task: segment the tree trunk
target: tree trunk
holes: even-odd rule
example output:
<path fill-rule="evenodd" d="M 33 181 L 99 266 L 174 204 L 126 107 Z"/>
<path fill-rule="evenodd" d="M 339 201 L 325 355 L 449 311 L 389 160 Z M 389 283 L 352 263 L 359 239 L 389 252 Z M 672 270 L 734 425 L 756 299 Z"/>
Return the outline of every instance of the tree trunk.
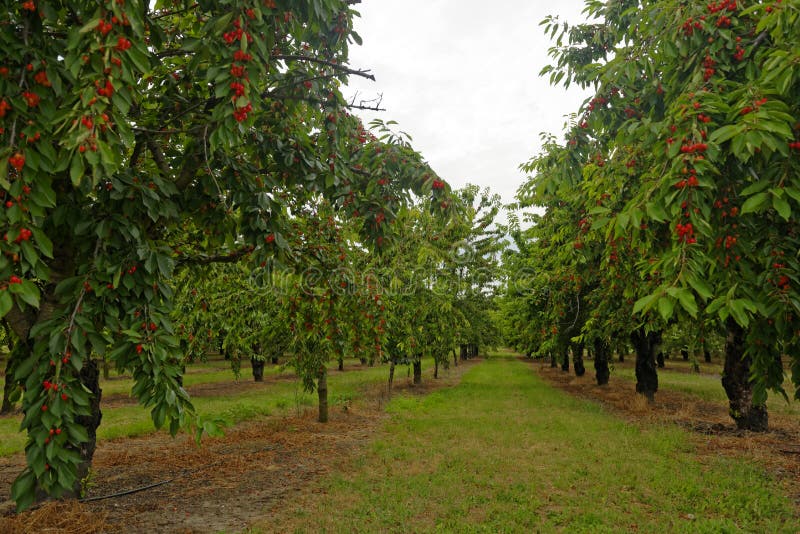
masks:
<path fill-rule="evenodd" d="M 725 346 L 725 358 L 722 383 L 729 400 L 729 413 L 740 429 L 762 432 L 768 430 L 768 415 L 766 406 L 753 404 L 753 393 L 750 372 L 751 358 L 745 355 L 745 333 L 742 327 L 731 318 L 726 322 L 727 334 Z"/>
<path fill-rule="evenodd" d="M 103 359 L 102 371 L 104 380 L 109 380 L 110 376 L 110 364 L 107 360 Z"/>
<path fill-rule="evenodd" d="M 573 360 L 573 364 L 575 375 L 579 377 L 585 375 L 585 367 L 583 357 L 584 346 L 582 344 L 578 345 L 572 345 Z"/>
<path fill-rule="evenodd" d="M 388 383 L 388 395 L 391 396 L 392 391 L 393 381 L 395 370 L 395 363 L 393 358 L 390 362 L 389 372 Z"/>
<path fill-rule="evenodd" d="M 368 361 L 367 358 L 363 357 L 360 357 L 359 360 L 361 365 L 363 366 L 367 365 Z"/>
<path fill-rule="evenodd" d="M 422 373 L 421 368 L 421 360 L 418 359 L 413 362 L 413 384 L 416 385 L 421 384 L 421 377 Z"/>
<path fill-rule="evenodd" d="M 468 357 L 467 345 L 465 344 L 461 344 L 460 347 L 460 359 L 465 361 Z"/>
<path fill-rule="evenodd" d="M 438 379 L 438 375 L 439 363 L 438 359 L 435 358 L 434 361 L 434 376 L 433 374 L 434 379 Z"/>
<path fill-rule="evenodd" d="M 458 357 L 454 348 L 452 351 L 454 363 L 454 366 L 458 366 Z"/>
<path fill-rule="evenodd" d="M 255 382 L 262 382 L 264 373 L 265 362 L 266 361 L 254 358 L 251 358 L 251 365 L 253 377 Z"/>
<path fill-rule="evenodd" d="M 680 351 L 683 361 L 688 361 L 689 359 L 689 353 L 688 349 L 684 348 L 683 347 Z"/>
<path fill-rule="evenodd" d="M 0 406 L 0 415 L 7 414 L 11 412 L 13 408 L 13 405 L 10 400 L 11 394 L 16 385 L 16 383 L 13 378 L 12 365 L 12 356 L 10 353 L 6 362 L 4 374 L 4 383 L 2 403 Z"/>
<path fill-rule="evenodd" d="M 618 359 L 618 360 L 620 363 L 624 363 L 625 359 L 625 355 L 623 350 L 621 350 L 617 353 Z"/>
<path fill-rule="evenodd" d="M 320 423 L 324 423 L 328 422 L 328 397 L 327 374 L 326 366 L 322 365 L 318 373 L 317 386 L 319 409 L 319 415 L 318 420 Z"/>
<path fill-rule="evenodd" d="M 596 380 L 598 385 L 604 385 L 608 383 L 610 375 L 609 365 L 610 351 L 609 345 L 606 341 L 599 339 L 595 339 L 594 344 L 594 366 L 596 373 Z"/>
<path fill-rule="evenodd" d="M 272 356 L 271 359 L 271 364 L 276 365 L 279 363 L 279 357 L 277 356 Z"/>
<path fill-rule="evenodd" d="M 557 358 L 554 352 L 551 352 L 550 355 L 550 359 L 551 359 L 550 363 L 550 367 L 552 368 L 556 368 L 558 366 L 557 362 Z"/>
<path fill-rule="evenodd" d="M 644 328 L 640 328 L 631 333 L 630 338 L 636 353 L 635 371 L 636 375 L 636 391 L 646 397 L 649 402 L 654 402 L 655 394 L 658 389 L 658 379 L 656 367 L 656 355 L 660 350 L 661 340 L 662 336 L 660 332 L 652 332 L 646 333 Z"/>
<path fill-rule="evenodd" d="M 562 355 L 561 370 L 565 372 L 569 372 L 569 348 L 565 347 Z"/>
<path fill-rule="evenodd" d="M 710 351 L 706 348 L 703 349 L 704 357 L 704 361 L 707 363 L 711 363 L 711 355 Z"/>
<path fill-rule="evenodd" d="M 656 355 L 656 360 L 658 369 L 659 368 L 665 368 L 665 359 L 664 352 L 660 349 L 659 349 Z"/>
<path fill-rule="evenodd" d="M 83 386 L 91 392 L 90 398 L 89 415 L 75 417 L 75 422 L 82 426 L 86 429 L 89 439 L 88 441 L 79 445 L 76 450 L 82 461 L 77 467 L 77 476 L 72 495 L 65 496 L 76 498 L 82 497 L 82 482 L 88 476 L 96 446 L 97 436 L 96 432 L 102 420 L 102 413 L 100 407 L 102 391 L 99 384 L 100 371 L 96 360 L 89 358 L 80 371 L 79 377 Z"/>
<path fill-rule="evenodd" d="M 344 364 L 343 357 L 341 356 L 339 356 L 338 361 L 338 371 L 344 371 Z"/>

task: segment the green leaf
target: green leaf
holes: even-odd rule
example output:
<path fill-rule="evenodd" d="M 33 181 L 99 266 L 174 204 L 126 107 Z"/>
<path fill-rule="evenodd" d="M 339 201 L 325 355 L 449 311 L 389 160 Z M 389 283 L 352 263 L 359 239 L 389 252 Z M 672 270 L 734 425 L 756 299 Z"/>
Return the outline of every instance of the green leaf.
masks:
<path fill-rule="evenodd" d="M 705 300 L 710 298 L 713 296 L 713 292 L 709 285 L 703 280 L 697 277 L 688 277 L 687 280 L 691 287 L 696 291 L 698 295 Z"/>
<path fill-rule="evenodd" d="M 757 211 L 767 202 L 769 194 L 765 192 L 761 192 L 747 199 L 743 204 L 741 209 L 741 213 L 744 214 Z"/>
<path fill-rule="evenodd" d="M 709 141 L 713 143 L 720 144 L 740 134 L 744 130 L 744 125 L 737 124 L 723 126 L 717 129 L 709 135 Z"/>
<path fill-rule="evenodd" d="M 15 480 L 11 487 L 11 497 L 16 503 L 16 511 L 20 512 L 28 508 L 34 501 L 35 493 L 34 491 L 36 479 L 34 472 L 29 467 Z"/>
<path fill-rule="evenodd" d="M 67 429 L 69 435 L 74 442 L 80 443 L 84 443 L 89 441 L 88 431 L 81 425 L 74 423 L 68 426 Z"/>
<path fill-rule="evenodd" d="M 0 290 L 0 318 L 4 317 L 11 309 L 13 306 L 13 300 L 9 292 L 4 290 Z"/>
<path fill-rule="evenodd" d="M 673 314 L 675 301 L 667 296 L 664 296 L 658 299 L 658 310 L 660 314 L 665 321 L 669 320 Z"/>
<path fill-rule="evenodd" d="M 692 292 L 685 288 L 684 288 L 679 291 L 677 296 L 682 308 L 693 318 L 697 316 L 698 308 L 696 301 Z"/>
<path fill-rule="evenodd" d="M 792 212 L 788 202 L 782 197 L 776 196 L 778 195 L 773 195 L 772 200 L 772 205 L 773 207 L 783 219 L 788 221 L 791 217 Z"/>

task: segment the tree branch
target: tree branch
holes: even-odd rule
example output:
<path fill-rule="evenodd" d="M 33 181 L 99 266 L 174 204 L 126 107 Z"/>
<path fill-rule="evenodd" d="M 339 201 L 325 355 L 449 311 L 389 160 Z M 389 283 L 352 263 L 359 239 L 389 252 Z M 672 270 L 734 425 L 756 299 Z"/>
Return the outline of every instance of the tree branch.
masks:
<path fill-rule="evenodd" d="M 232 252 L 212 256 L 200 255 L 188 257 L 184 257 L 177 261 L 178 265 L 205 265 L 217 263 L 234 263 L 251 253 L 254 249 L 254 247 L 248 245 Z"/>
<path fill-rule="evenodd" d="M 309 56 L 289 54 L 290 55 L 284 55 L 281 54 L 270 56 L 274 59 L 288 61 L 306 61 L 328 66 L 336 69 L 340 71 L 359 76 L 375 81 L 374 75 L 370 74 L 370 70 L 357 70 L 331 61 Z"/>

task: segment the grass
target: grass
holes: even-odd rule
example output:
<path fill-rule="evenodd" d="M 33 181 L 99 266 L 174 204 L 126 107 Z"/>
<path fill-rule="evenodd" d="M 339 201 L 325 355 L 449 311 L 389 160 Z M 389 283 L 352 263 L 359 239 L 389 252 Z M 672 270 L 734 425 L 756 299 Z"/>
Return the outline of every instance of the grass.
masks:
<path fill-rule="evenodd" d="M 675 426 L 641 427 L 630 425 L 604 411 L 599 405 L 576 399 L 546 385 L 522 362 L 496 357 L 470 369 L 459 386 L 420 397 L 397 397 L 387 407 L 392 417 L 382 433 L 355 462 L 328 477 L 321 488 L 253 528 L 254 532 L 275 530 L 305 532 L 529 532 L 795 532 L 798 524 L 790 501 L 764 472 L 749 463 L 720 458 L 701 464 L 694 457 L 689 435 Z"/>
<path fill-rule="evenodd" d="M 221 420 L 230 425 L 264 415 L 268 415 L 316 406 L 316 393 L 305 393 L 294 379 L 275 383 L 264 384 L 263 388 L 249 388 L 217 396 L 194 397 L 193 402 L 198 412 L 204 416 Z M 329 374 L 329 403 L 334 406 L 339 402 L 348 402 L 362 397 L 366 389 L 384 383 L 388 376 L 388 367 L 382 366 L 352 369 L 358 360 L 346 360 L 346 372 L 331 370 Z M 125 405 L 112 407 L 102 407 L 103 417 L 98 433 L 99 441 L 144 435 L 155 432 L 149 411 L 138 405 Z M 235 382 L 232 372 L 222 368 L 227 362 L 210 362 L 189 367 L 185 380 L 185 386 L 216 382 Z M 18 431 L 20 419 L 17 415 L 0 417 L 0 457 L 23 451 L 27 435 Z M 112 376 L 111 380 L 100 380 L 104 395 L 111 393 L 128 393 L 133 383 L 129 378 Z M 291 371 L 268 365 L 265 369 L 265 377 L 281 373 L 292 375 Z M 432 360 L 423 362 L 424 373 L 432 373 Z M 240 380 L 251 381 L 248 368 L 243 368 Z M 400 367 L 397 371 L 397 382 L 404 376 L 404 369 Z M 335 369 L 336 361 L 329 365 Z"/>

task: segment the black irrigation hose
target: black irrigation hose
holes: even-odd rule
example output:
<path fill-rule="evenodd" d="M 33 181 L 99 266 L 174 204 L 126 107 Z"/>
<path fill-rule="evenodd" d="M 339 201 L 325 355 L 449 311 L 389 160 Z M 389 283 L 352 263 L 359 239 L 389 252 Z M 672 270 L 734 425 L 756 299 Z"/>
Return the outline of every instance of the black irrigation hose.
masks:
<path fill-rule="evenodd" d="M 193 473 L 218 465 L 221 462 L 216 462 L 194 469 L 185 471 L 169 479 L 144 486 L 112 494 L 83 498 L 78 501 L 82 503 L 102 500 L 124 496 L 147 490 L 170 483 L 175 480 Z"/>

